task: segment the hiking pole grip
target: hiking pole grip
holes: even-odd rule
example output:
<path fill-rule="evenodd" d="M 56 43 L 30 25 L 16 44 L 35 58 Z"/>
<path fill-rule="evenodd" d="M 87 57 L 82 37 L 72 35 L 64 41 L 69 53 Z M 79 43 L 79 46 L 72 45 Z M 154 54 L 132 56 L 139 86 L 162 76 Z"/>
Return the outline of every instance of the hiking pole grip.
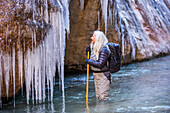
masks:
<path fill-rule="evenodd" d="M 86 102 L 88 102 L 88 90 L 89 78 L 89 64 L 87 64 L 87 77 L 86 90 Z M 87 58 L 89 59 L 89 52 L 88 50 Z"/>

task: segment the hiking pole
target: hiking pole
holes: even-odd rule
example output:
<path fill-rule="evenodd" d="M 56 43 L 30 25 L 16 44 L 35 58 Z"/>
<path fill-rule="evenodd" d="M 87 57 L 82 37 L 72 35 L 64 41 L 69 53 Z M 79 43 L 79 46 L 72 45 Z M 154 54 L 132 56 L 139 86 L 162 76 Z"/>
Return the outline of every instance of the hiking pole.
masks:
<path fill-rule="evenodd" d="M 86 102 L 88 102 L 88 90 L 89 78 L 89 64 L 87 64 L 87 77 L 86 90 Z M 88 53 L 87 57 L 89 60 L 89 50 Z"/>

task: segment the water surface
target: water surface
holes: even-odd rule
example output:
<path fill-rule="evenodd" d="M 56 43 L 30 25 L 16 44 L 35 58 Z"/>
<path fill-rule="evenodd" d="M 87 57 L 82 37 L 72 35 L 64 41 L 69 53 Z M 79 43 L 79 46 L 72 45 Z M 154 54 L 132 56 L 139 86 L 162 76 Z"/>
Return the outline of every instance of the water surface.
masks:
<path fill-rule="evenodd" d="M 127 65 L 122 67 L 120 71 L 112 75 L 113 79 L 111 86 L 110 95 L 110 100 L 105 102 L 100 102 L 96 101 L 95 94 L 94 83 L 92 73 L 90 74 L 89 95 L 89 103 L 87 104 L 85 103 L 86 85 L 86 74 L 81 75 L 77 74 L 73 75 L 65 75 L 65 98 L 62 98 L 61 88 L 59 87 L 58 80 L 56 80 L 54 95 L 54 99 L 53 102 L 48 101 L 48 94 L 47 99 L 45 103 L 37 104 L 32 104 L 27 105 L 25 96 L 16 96 L 16 105 L 14 109 L 12 101 L 7 105 L 3 106 L 3 107 L 0 111 L 0 113 L 41 113 L 49 113 L 53 112 L 58 113 L 85 113 L 83 112 L 92 113 L 117 113 L 121 112 L 126 113 L 170 113 L 170 56 L 165 57 L 157 58 L 149 61 L 141 62 Z"/>

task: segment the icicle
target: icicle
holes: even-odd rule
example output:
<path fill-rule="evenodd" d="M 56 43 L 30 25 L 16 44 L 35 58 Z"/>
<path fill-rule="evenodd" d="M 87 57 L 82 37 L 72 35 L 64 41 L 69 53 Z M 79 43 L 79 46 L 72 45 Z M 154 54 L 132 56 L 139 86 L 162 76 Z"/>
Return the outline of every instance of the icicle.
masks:
<path fill-rule="evenodd" d="M 20 67 L 21 65 L 20 69 L 21 69 L 20 73 L 21 72 L 20 74 L 21 76 L 21 91 L 22 89 L 21 93 L 23 96 L 23 53 L 21 52 L 20 56 L 21 54 L 20 58 L 21 57 Z"/>
<path fill-rule="evenodd" d="M 1 62 L 2 58 L 1 60 L 2 55 L 1 54 L 1 49 L 0 52 L 0 108 L 2 108 L 1 93 L 1 89 L 2 83 L 2 69 Z"/>
<path fill-rule="evenodd" d="M 70 32 L 70 25 L 69 25 L 69 21 L 70 19 L 69 19 L 69 2 L 70 0 L 62 0 L 62 2 L 64 4 L 64 7 L 62 7 L 62 10 L 64 10 L 64 12 L 62 12 L 63 15 L 62 16 L 64 18 L 64 22 L 63 25 L 65 25 L 64 30 L 66 29 L 67 30 L 67 38 Z M 65 33 L 63 33 L 63 36 L 65 36 Z M 59 3 L 59 5 L 62 5 Z M 60 6 L 61 7 L 61 6 Z M 64 8 L 64 9 L 63 9 Z M 64 32 L 64 31 L 63 31 Z M 65 48 L 64 49 L 65 49 Z"/>
<path fill-rule="evenodd" d="M 57 37 L 56 44 L 55 43 L 57 50 L 56 48 L 57 51 L 55 52 L 59 54 L 56 54 L 57 60 L 57 67 L 58 65 L 57 69 L 58 68 L 59 82 L 59 89 L 61 89 L 61 79 L 60 75 L 61 71 L 61 66 L 60 68 L 61 64 L 60 61 L 61 57 L 60 52 L 60 48 L 59 50 L 60 46 L 59 47 L 60 43 L 60 37 L 59 39 L 60 35 L 59 33 L 60 23 L 60 19 L 59 21 L 60 17 L 60 13 L 58 11 L 56 17 L 57 18 L 59 19 L 56 21 L 55 20 L 56 24 L 55 22 L 56 26 L 58 26 L 58 28 L 56 28 L 56 30 L 58 34 L 55 36 Z"/>
<path fill-rule="evenodd" d="M 46 95 L 45 94 L 45 52 L 44 47 L 44 43 L 43 41 L 41 51 L 41 55 L 42 59 L 41 57 L 42 67 L 42 72 L 41 70 L 42 74 L 42 81 L 43 95 L 43 102 L 45 102 Z"/>
<path fill-rule="evenodd" d="M 42 64 L 41 63 L 41 45 L 36 49 L 38 50 L 37 55 L 38 53 L 38 70 L 39 80 L 38 78 L 39 82 L 39 89 L 38 87 L 39 91 L 39 103 L 43 102 L 42 101 L 42 79 L 41 70 L 42 72 L 41 68 Z"/>
<path fill-rule="evenodd" d="M 13 91 L 14 89 L 13 93 L 14 95 L 13 94 L 14 104 L 14 108 L 15 106 L 15 47 L 13 47 L 13 52 L 12 50 L 13 55 L 12 53 L 13 60 L 12 58 L 13 66 L 12 65 L 13 68 L 13 72 L 12 70 L 13 74 Z"/>
<path fill-rule="evenodd" d="M 28 83 L 27 77 L 28 79 L 27 75 L 28 76 L 27 72 L 28 64 L 28 59 L 27 61 L 28 57 L 28 53 L 27 55 L 26 53 L 24 63 L 25 77 L 26 88 L 26 92 L 27 104 L 29 104 L 29 95 L 28 88 L 29 86 L 27 85 Z"/>
<path fill-rule="evenodd" d="M 135 60 L 136 54 L 136 50 L 134 40 L 133 42 L 134 38 L 132 37 L 130 37 L 130 42 L 132 49 L 132 59 Z"/>
<path fill-rule="evenodd" d="M 35 62 L 34 67 L 35 71 L 34 75 L 35 73 L 34 77 L 36 78 L 34 78 L 35 82 L 34 80 L 35 86 L 35 94 L 36 98 L 35 96 L 36 100 L 36 104 L 37 103 L 38 97 L 38 86 L 39 82 L 37 81 L 39 81 L 38 70 L 38 58 L 39 60 L 37 51 L 35 51 L 34 56 L 35 54 L 34 59 L 35 57 Z M 37 50 L 37 49 L 36 48 L 36 50 Z"/>
<path fill-rule="evenodd" d="M 124 52 L 125 46 L 124 34 L 122 34 L 122 55 L 124 59 L 125 53 L 124 55 L 125 50 Z"/>
<path fill-rule="evenodd" d="M 34 43 L 36 48 L 36 32 L 34 28 L 33 33 L 34 37 L 33 35 L 34 38 Z"/>
<path fill-rule="evenodd" d="M 20 74 L 21 70 L 21 66 L 20 65 L 21 61 L 20 57 L 21 53 L 20 54 L 21 50 L 20 37 L 20 24 L 18 27 L 18 40 L 19 46 L 19 50 L 17 54 L 18 54 L 18 62 L 19 76 L 19 80 L 21 84 L 21 72 Z"/>
<path fill-rule="evenodd" d="M 49 73 L 49 68 L 48 70 L 49 66 L 49 61 L 48 63 L 49 55 L 48 57 L 49 51 L 50 51 L 48 45 L 50 44 L 46 41 L 49 41 L 50 39 L 47 40 L 48 37 L 49 39 L 49 37 L 48 34 L 50 34 L 50 32 L 48 33 L 46 38 L 45 41 L 45 61 L 46 67 L 45 65 L 46 69 L 45 67 L 46 73 L 47 84 L 48 96 L 48 102 L 49 100 L 49 75 L 48 77 Z"/>
<path fill-rule="evenodd" d="M 35 15 L 36 11 L 35 0 L 30 1 L 32 2 L 32 6 L 33 14 L 33 21 L 35 21 Z"/>
<path fill-rule="evenodd" d="M 35 98 L 37 104 L 38 99 L 40 104 L 43 99 L 43 103 L 44 102 L 46 97 L 45 92 L 45 81 L 47 81 L 48 93 L 48 100 L 53 100 L 53 87 L 55 76 L 56 67 L 56 63 L 57 63 L 60 77 L 61 77 L 62 81 L 62 90 L 64 93 L 64 58 L 65 52 L 64 54 L 65 44 L 65 30 L 67 30 L 67 35 L 69 32 L 69 13 L 68 9 L 69 5 L 69 0 L 59 1 L 55 1 L 59 4 L 57 4 L 61 10 L 60 11 L 52 12 L 54 11 L 48 12 L 48 5 L 47 0 L 44 1 L 46 7 L 45 8 L 41 7 L 41 15 L 43 18 L 43 9 L 44 11 L 44 18 L 46 22 L 51 24 L 51 28 L 48 32 L 45 39 L 43 40 L 41 45 L 33 46 L 34 45 L 36 45 L 36 35 L 35 28 L 32 35 L 32 49 L 33 50 L 28 49 L 27 54 L 25 58 L 25 64 L 24 68 L 28 68 L 25 70 L 25 74 L 27 81 L 26 80 L 27 103 L 29 103 L 29 98 L 30 89 L 32 92 L 32 98 L 33 102 Z M 34 9 L 33 16 L 33 21 L 36 22 L 34 19 L 35 19 L 35 0 L 33 0 L 33 11 Z M 43 34 L 41 34 L 42 36 L 43 38 Z M 32 90 L 31 88 L 32 85 Z M 34 96 L 35 93 L 35 97 Z"/>
<path fill-rule="evenodd" d="M 17 2 L 16 6 L 19 6 L 20 0 L 17 0 Z"/>
<path fill-rule="evenodd" d="M 44 16 L 46 22 L 47 24 L 49 20 L 48 13 L 48 5 L 47 0 L 45 0 L 45 7 L 46 5 L 45 11 L 45 15 L 44 13 L 45 17 Z"/>
<path fill-rule="evenodd" d="M 23 78 L 23 56 L 22 49 L 20 49 L 18 55 L 19 53 L 18 57 L 19 63 L 19 68 L 18 66 L 19 70 L 19 76 L 21 87 L 22 92 L 21 90 L 22 96 L 23 94 L 23 80 L 22 82 Z"/>
<path fill-rule="evenodd" d="M 107 10 L 108 4 L 108 0 L 100 0 L 101 3 L 102 13 L 105 25 L 105 35 L 107 32 Z"/>
<path fill-rule="evenodd" d="M 98 11 L 98 30 L 100 30 L 100 11 Z"/>
<path fill-rule="evenodd" d="M 113 18 L 115 25 L 115 29 L 118 33 L 118 37 L 120 37 L 120 34 L 118 24 L 118 15 L 117 17 L 118 13 L 118 9 L 116 3 L 114 3 L 114 7 L 113 11 L 114 15 Z"/>
<path fill-rule="evenodd" d="M 112 25 L 112 10 L 110 6 L 109 8 L 109 18 L 111 22 L 110 24 Z M 110 5 L 111 5 L 112 1 L 112 0 L 111 1 Z"/>
<path fill-rule="evenodd" d="M 59 48 L 60 52 L 59 51 L 60 55 L 60 60 L 61 58 L 60 63 L 61 69 L 61 73 L 59 73 L 60 77 L 61 77 L 62 87 L 62 94 L 63 98 L 65 98 L 64 95 L 64 68 L 63 70 L 64 66 L 64 63 L 63 65 L 64 61 L 64 57 L 65 53 L 64 53 L 63 49 L 65 49 L 65 38 L 64 31 L 65 27 L 64 29 L 65 26 L 63 26 L 64 23 L 62 17 L 63 19 L 63 16 L 61 12 L 59 15 L 59 32 L 60 46 L 60 50 Z"/>
<path fill-rule="evenodd" d="M 31 90 L 31 75 L 32 75 L 31 71 L 32 73 L 31 69 L 32 65 L 31 64 L 32 61 L 31 56 L 30 49 L 28 49 L 25 59 L 25 75 L 26 89 L 27 100 L 27 104 L 29 104 L 29 99 L 30 99 L 29 95 Z"/>
<path fill-rule="evenodd" d="M 62 25 L 64 23 L 62 18 L 60 18 L 60 48 L 61 62 L 61 74 L 62 88 L 62 96 L 65 101 L 64 85 L 64 58 L 65 52 L 64 51 L 65 47 L 65 43 L 62 42 L 65 42 L 65 34 L 62 38 L 62 36 L 64 33 L 63 34 L 64 29 Z"/>
<path fill-rule="evenodd" d="M 41 14 L 41 18 L 43 18 L 43 10 L 44 12 L 43 7 L 41 4 L 41 11 L 40 9 Z"/>
<path fill-rule="evenodd" d="M 42 41 L 41 50 L 40 48 L 41 53 L 40 51 L 41 55 L 40 54 L 41 60 L 41 62 L 40 60 L 41 64 L 41 71 L 42 69 L 41 74 L 42 78 L 41 76 L 42 80 L 42 84 L 41 82 L 42 86 L 42 101 L 45 102 L 46 95 L 45 94 L 45 78 L 46 80 L 45 73 L 45 64 L 46 66 L 45 61 L 46 60 L 45 57 L 46 59 L 45 54 L 45 50 L 44 41 Z M 47 5 L 45 12 L 46 10 L 45 15 L 47 13 L 48 15 L 48 9 L 47 11 L 48 7 L 47 9 L 48 5 L 46 0 L 45 0 L 45 4 Z M 43 8 L 41 5 L 41 17 L 43 17 Z M 41 32 L 41 37 L 43 37 L 43 32 Z M 48 22 L 48 17 L 46 17 L 46 21 Z"/>
<path fill-rule="evenodd" d="M 81 11 L 82 10 L 84 9 L 84 0 L 80 0 Z"/>
<path fill-rule="evenodd" d="M 150 9 L 148 6 L 148 8 L 151 10 L 152 8 L 153 7 L 157 10 L 152 10 L 153 11 L 155 11 L 154 16 L 155 14 L 161 24 L 161 25 L 166 31 L 170 31 L 168 30 L 169 28 L 168 24 L 165 23 L 169 23 L 168 18 L 169 20 L 168 16 L 169 18 L 169 8 L 168 8 L 163 0 L 159 1 L 159 0 L 156 1 L 152 0 L 150 1 L 154 4 L 151 4 L 154 6 L 151 7 L 150 5 Z M 156 21 L 152 22 L 155 24 L 153 25 L 158 25 L 154 22 Z M 153 27 L 154 29 L 154 26 Z"/>
<path fill-rule="evenodd" d="M 12 82 L 8 84 L 12 84 L 13 82 L 13 71 L 12 73 L 13 67 L 12 54 L 12 50 L 10 50 L 11 52 L 7 55 L 10 56 L 9 61 L 8 59 L 9 69 L 9 75 L 12 75 L 10 76 L 9 77 L 10 80 L 8 80 Z"/>
<path fill-rule="evenodd" d="M 53 37 L 55 37 L 57 38 L 53 38 L 52 41 L 53 44 L 52 49 L 53 47 L 52 52 L 56 54 L 52 55 L 52 66 L 51 64 L 52 68 L 51 66 L 52 72 L 52 78 L 50 79 L 53 79 L 53 85 L 55 83 L 55 79 L 56 65 L 57 61 L 58 57 L 57 59 L 58 54 L 56 53 L 58 53 L 57 50 L 59 46 L 58 47 L 57 41 L 58 43 L 57 36 L 58 38 L 56 31 L 57 33 L 57 29 L 58 25 L 57 27 L 57 21 L 60 19 L 57 18 L 57 14 L 59 13 L 53 13 L 52 19 L 51 19 L 53 26 L 54 24 L 53 29 L 53 33 L 54 31 Z"/>
<path fill-rule="evenodd" d="M 37 23 L 35 19 L 36 11 L 35 0 L 33 0 L 33 22 L 36 24 Z M 33 35 L 35 47 L 36 47 L 36 32 L 34 27 L 33 31 Z"/>
<path fill-rule="evenodd" d="M 31 1 L 29 0 L 25 0 L 25 6 L 26 6 L 24 11 L 27 12 L 29 12 L 31 8 Z"/>
<path fill-rule="evenodd" d="M 20 49 L 19 47 L 18 58 L 18 63 L 19 75 L 19 79 L 21 86 L 21 93 L 23 96 L 23 80 L 22 82 L 23 78 L 23 56 L 20 40 L 21 42 L 20 37 L 20 26 L 19 24 L 18 33 L 19 41 L 19 45 Z M 19 3 L 19 2 L 18 1 L 18 3 Z"/>
<path fill-rule="evenodd" d="M 6 45 L 7 47 L 8 37 L 8 31 L 9 33 L 8 28 L 9 30 L 8 26 L 9 27 L 7 23 L 6 35 Z"/>
<path fill-rule="evenodd" d="M 9 83 L 9 78 L 10 80 L 9 73 L 9 67 L 10 63 L 9 62 L 10 57 L 6 52 L 3 56 L 3 62 L 4 60 L 3 64 L 4 62 L 4 69 L 5 77 L 6 91 L 7 99 L 8 97 Z"/>
<path fill-rule="evenodd" d="M 52 53 L 53 50 L 52 45 L 53 47 L 52 43 L 53 39 L 52 41 L 53 37 L 53 34 L 49 34 L 52 36 L 50 36 L 51 40 L 47 40 L 49 41 L 49 50 L 48 48 L 49 54 L 48 64 L 49 62 L 48 71 L 49 69 L 48 73 L 49 71 L 48 76 L 50 85 L 50 89 L 51 93 L 50 91 L 51 97 L 51 102 L 53 99 L 53 77 L 52 70 L 53 66 L 52 68 L 52 61 L 53 63 L 52 59 L 52 55 L 53 51 Z"/>
<path fill-rule="evenodd" d="M 34 105 L 34 97 L 35 91 L 34 93 L 35 89 L 35 80 L 34 82 L 35 77 L 35 73 L 33 72 L 35 72 L 34 68 L 35 70 L 34 66 L 35 62 L 34 49 L 31 53 L 31 57 L 30 55 L 32 61 L 31 70 L 30 69 L 31 73 L 31 76 L 30 74 L 31 78 L 31 84 L 30 88 L 32 85 L 32 90 L 31 88 L 32 94 L 31 93 L 32 98 L 32 102 Z"/>
<path fill-rule="evenodd" d="M 130 4 L 129 2 L 129 4 L 127 3 L 124 1 L 120 1 L 116 0 L 115 2 L 114 13 L 115 11 L 115 16 L 114 18 L 116 26 L 115 29 L 117 30 L 119 39 L 121 39 L 122 43 L 122 54 L 124 59 L 125 53 L 125 45 L 126 43 L 125 38 L 125 34 L 127 38 L 128 36 L 128 39 L 127 39 L 130 43 L 132 50 L 132 59 L 135 60 L 136 50 L 134 36 L 137 37 L 139 37 L 140 32 L 138 30 L 138 28 L 136 28 L 138 23 L 138 21 L 135 16 L 135 15 L 130 12 L 131 13 L 126 13 L 124 12 L 125 8 L 127 10 L 132 10 Z M 131 23 L 135 24 L 132 26 L 129 21 L 133 21 Z M 142 36 L 146 35 L 143 32 Z M 129 7 L 128 9 L 127 4 L 129 5 Z M 138 33 L 137 33 L 135 32 L 139 32 L 139 35 Z M 120 4 L 123 3 L 123 5 Z"/>
<path fill-rule="evenodd" d="M 6 44 L 7 46 L 8 38 L 9 26 L 8 24 L 7 24 L 6 37 Z"/>
<path fill-rule="evenodd" d="M 53 78 L 52 73 L 50 68 L 49 67 L 50 73 L 49 72 L 50 76 L 50 82 L 51 94 L 51 101 L 53 101 Z"/>
<path fill-rule="evenodd" d="M 52 100 L 51 105 L 51 112 L 52 112 L 56 111 L 54 109 L 54 104 Z"/>

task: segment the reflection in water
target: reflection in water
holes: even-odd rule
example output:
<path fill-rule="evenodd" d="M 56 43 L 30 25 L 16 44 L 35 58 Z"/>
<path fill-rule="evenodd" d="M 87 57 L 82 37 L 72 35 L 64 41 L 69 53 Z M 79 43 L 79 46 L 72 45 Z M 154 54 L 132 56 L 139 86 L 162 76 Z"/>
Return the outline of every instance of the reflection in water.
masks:
<path fill-rule="evenodd" d="M 86 102 L 86 106 L 85 113 L 91 113 L 89 111 L 89 107 L 88 102 Z"/>
<path fill-rule="evenodd" d="M 144 113 L 149 112 L 154 112 L 158 113 L 163 112 L 167 113 L 170 112 L 170 84 L 169 86 L 170 80 L 170 55 L 165 57 L 159 58 L 144 62 L 132 64 L 126 65 L 128 66 L 123 66 L 119 72 L 112 74 L 113 80 L 110 91 L 109 97 L 110 97 L 109 101 L 96 101 L 94 83 L 92 74 L 90 74 L 89 83 L 89 101 L 90 102 L 86 103 L 86 85 L 85 78 L 86 74 L 82 75 L 70 75 L 65 77 L 65 91 L 64 98 L 62 93 L 59 89 L 57 80 L 54 89 L 54 97 L 53 102 L 45 101 L 45 103 L 37 104 L 33 104 L 27 105 L 25 97 L 16 97 L 16 105 L 15 109 L 12 102 L 5 106 L 0 111 L 0 113 L 7 113 L 11 112 L 22 113 L 24 112 L 29 113 L 49 113 L 47 112 L 54 113 L 52 112 L 59 113 L 102 113 L 127 112 L 131 113 L 138 112 Z"/>
<path fill-rule="evenodd" d="M 16 110 L 16 111 L 22 113 L 22 112 L 31 113 L 45 113 L 49 112 L 52 113 L 57 112 L 54 106 L 54 103 L 52 102 L 49 103 L 37 105 L 26 106 L 24 109 L 26 110 L 18 110 L 20 111 Z"/>
<path fill-rule="evenodd" d="M 65 113 L 65 97 L 63 93 L 62 99 L 63 103 L 62 104 L 62 113 Z"/>
<path fill-rule="evenodd" d="M 94 112 L 99 113 L 108 113 L 110 110 L 110 106 L 109 101 L 98 101 L 96 104 L 95 109 L 94 107 Z"/>

